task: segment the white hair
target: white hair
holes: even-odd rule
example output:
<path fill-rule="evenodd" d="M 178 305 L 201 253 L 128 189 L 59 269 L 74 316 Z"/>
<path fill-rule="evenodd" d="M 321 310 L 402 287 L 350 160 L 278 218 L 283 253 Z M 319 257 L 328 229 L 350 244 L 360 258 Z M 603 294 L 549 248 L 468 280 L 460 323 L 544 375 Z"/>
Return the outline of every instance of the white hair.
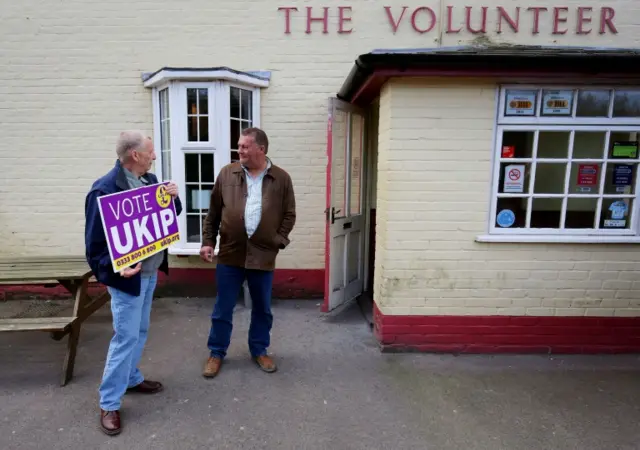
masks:
<path fill-rule="evenodd" d="M 129 159 L 131 149 L 132 150 L 144 150 L 145 140 L 152 139 L 139 130 L 128 130 L 120 133 L 116 145 L 116 152 L 117 156 L 122 163 Z"/>

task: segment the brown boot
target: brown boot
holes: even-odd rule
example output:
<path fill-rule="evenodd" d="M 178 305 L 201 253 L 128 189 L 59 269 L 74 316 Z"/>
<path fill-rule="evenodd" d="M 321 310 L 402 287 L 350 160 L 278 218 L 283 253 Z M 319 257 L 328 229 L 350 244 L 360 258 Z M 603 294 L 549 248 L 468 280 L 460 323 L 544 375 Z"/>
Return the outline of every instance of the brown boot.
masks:
<path fill-rule="evenodd" d="M 127 389 L 126 393 L 135 393 L 154 394 L 163 390 L 163 386 L 160 382 L 148 380 L 145 380 L 136 386 Z"/>
<path fill-rule="evenodd" d="M 119 434 L 121 431 L 121 423 L 119 411 L 105 411 L 101 409 L 101 422 L 100 420 L 101 429 L 104 433 L 111 436 Z"/>
<path fill-rule="evenodd" d="M 222 364 L 222 359 L 215 357 L 209 357 L 206 362 L 205 367 L 202 375 L 206 378 L 212 378 L 216 376 L 219 372 Z"/>
<path fill-rule="evenodd" d="M 264 372 L 271 373 L 275 372 L 277 370 L 277 366 L 271 357 L 267 355 L 261 355 L 253 358 L 256 363 Z"/>

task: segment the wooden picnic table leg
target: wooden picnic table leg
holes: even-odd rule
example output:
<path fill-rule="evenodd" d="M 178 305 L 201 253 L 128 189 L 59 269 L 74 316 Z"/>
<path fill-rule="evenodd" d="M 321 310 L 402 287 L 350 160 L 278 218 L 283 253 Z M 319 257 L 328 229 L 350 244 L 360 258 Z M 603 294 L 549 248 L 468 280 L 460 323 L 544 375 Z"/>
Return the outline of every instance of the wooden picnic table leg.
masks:
<path fill-rule="evenodd" d="M 75 302 L 73 315 L 76 318 L 71 325 L 71 329 L 69 335 L 67 353 L 64 361 L 62 378 L 61 382 L 61 386 L 65 386 L 72 378 L 80 332 L 82 322 L 79 316 L 79 313 L 83 307 L 88 297 L 88 277 L 86 277 L 75 282 L 74 291 Z"/>

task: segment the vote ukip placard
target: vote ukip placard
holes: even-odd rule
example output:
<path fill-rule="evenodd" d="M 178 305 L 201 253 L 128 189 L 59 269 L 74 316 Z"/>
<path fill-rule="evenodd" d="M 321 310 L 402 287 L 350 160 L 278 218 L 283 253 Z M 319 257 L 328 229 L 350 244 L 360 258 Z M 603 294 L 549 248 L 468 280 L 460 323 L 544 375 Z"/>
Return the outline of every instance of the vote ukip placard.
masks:
<path fill-rule="evenodd" d="M 167 182 L 151 185 L 107 195 L 98 198 L 98 203 L 105 235 L 107 240 L 113 268 L 116 272 L 132 266 L 167 248 L 173 243 L 179 240 L 179 233 L 177 216 L 174 202 L 172 198 L 166 191 Z"/>

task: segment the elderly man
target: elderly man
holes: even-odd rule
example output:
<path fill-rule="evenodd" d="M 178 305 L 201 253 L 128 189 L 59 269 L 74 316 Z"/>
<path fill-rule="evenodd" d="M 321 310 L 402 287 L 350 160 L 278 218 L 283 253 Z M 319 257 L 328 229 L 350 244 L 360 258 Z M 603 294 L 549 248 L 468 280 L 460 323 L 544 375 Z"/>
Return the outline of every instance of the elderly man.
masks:
<path fill-rule="evenodd" d="M 232 331 L 232 315 L 242 284 L 246 278 L 252 300 L 251 322 L 248 335 L 248 346 L 252 358 L 263 371 L 270 373 L 276 371 L 276 363 L 267 355 L 273 319 L 271 311 L 271 291 L 276 255 L 290 243 L 288 237 L 295 224 L 296 217 L 294 192 L 291 179 L 287 172 L 272 163 L 268 156 L 268 137 L 260 128 L 249 128 L 242 131 L 238 144 L 239 162 L 224 166 L 217 177 L 211 197 L 209 210 L 203 225 L 203 243 L 200 254 L 204 261 L 213 262 L 214 248 L 219 232 L 220 240 L 216 269 L 217 298 L 211 318 L 212 323 L 208 340 L 210 355 L 205 364 L 203 376 L 211 379 L 218 374 L 229 345 Z"/>
<path fill-rule="evenodd" d="M 158 269 L 168 274 L 168 258 L 166 250 L 149 257 L 133 267 L 114 273 L 97 203 L 98 197 L 147 185 L 158 183 L 157 177 L 149 171 L 156 157 L 152 140 L 141 131 L 123 131 L 118 138 L 116 147 L 117 159 L 115 167 L 93 184 L 86 198 L 85 207 L 85 233 L 86 258 L 97 280 L 107 286 L 110 295 L 114 334 L 110 343 L 101 385 L 99 389 L 101 414 L 100 421 L 101 430 L 110 436 L 121 432 L 120 408 L 122 396 L 127 392 L 134 392 L 152 394 L 160 391 L 163 387 L 161 383 L 144 378 L 138 366 L 145 344 L 149 327 L 151 306 Z M 175 183 L 170 183 L 166 190 L 174 199 L 177 213 L 181 214 L 182 208 Z"/>

